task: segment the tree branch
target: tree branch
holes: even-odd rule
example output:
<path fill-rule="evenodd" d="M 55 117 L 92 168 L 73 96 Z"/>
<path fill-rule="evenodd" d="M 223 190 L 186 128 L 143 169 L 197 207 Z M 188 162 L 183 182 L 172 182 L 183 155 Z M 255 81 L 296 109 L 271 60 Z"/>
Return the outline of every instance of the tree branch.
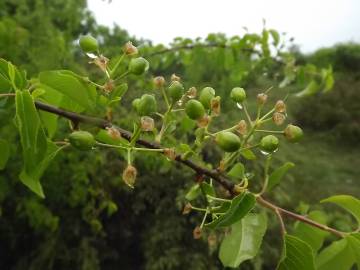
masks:
<path fill-rule="evenodd" d="M 259 196 L 257 198 L 257 202 L 261 205 L 269 209 L 270 209 L 276 213 L 282 214 L 291 218 L 302 222 L 318 228 L 325 231 L 329 232 L 340 237 L 343 237 L 347 234 L 344 232 L 342 232 L 322 224 L 314 221 L 306 217 L 292 212 L 277 206 L 264 199 L 263 197 Z"/>
<path fill-rule="evenodd" d="M 110 127 L 116 128 L 120 133 L 122 137 L 130 141 L 132 137 L 132 133 L 119 127 L 115 126 L 109 121 L 99 118 L 83 115 L 73 112 L 67 111 L 39 101 L 35 101 L 35 105 L 37 109 L 58 115 L 77 123 L 85 123 L 93 125 L 103 129 Z M 275 212 L 278 217 L 284 215 L 296 220 L 303 222 L 343 238 L 347 233 L 339 231 L 322 224 L 316 222 L 304 216 L 292 212 L 277 206 L 271 203 L 260 196 L 257 196 L 257 203 Z M 211 170 L 201 166 L 192 161 L 187 159 L 183 159 L 181 155 L 176 155 L 175 161 L 183 164 L 192 169 L 200 176 L 207 176 L 215 180 L 232 194 L 237 194 L 234 190 L 234 183 L 224 176 L 220 174 L 217 170 Z M 161 145 L 157 143 L 139 139 L 135 142 L 141 146 L 151 149 L 164 149 Z M 0 97 L 11 96 L 14 98 L 15 94 L 10 93 L 8 94 L 0 94 Z M 285 231 L 285 227 L 280 218 L 282 231 Z"/>
<path fill-rule="evenodd" d="M 44 103 L 35 100 L 35 105 L 38 109 L 61 116 L 70 120 L 74 122 L 79 122 L 91 124 L 100 128 L 105 129 L 109 127 L 113 127 L 117 129 L 120 133 L 122 137 L 130 141 L 132 136 L 132 133 L 128 131 L 114 125 L 110 122 L 104 119 L 87 116 L 72 112 L 66 111 Z M 184 159 L 181 155 L 176 155 L 176 161 L 185 165 L 189 167 L 195 171 L 199 175 L 204 175 L 214 179 L 216 181 L 232 193 L 233 193 L 234 183 L 233 183 L 221 175 L 215 170 L 210 170 L 206 168 L 200 166 L 192 161 L 188 159 Z M 147 140 L 138 139 L 136 143 L 139 145 L 152 149 L 160 149 L 164 148 L 159 144 L 154 142 L 145 141 Z"/>
<path fill-rule="evenodd" d="M 158 55 L 167 53 L 172 52 L 183 50 L 191 50 L 197 48 L 223 48 L 225 49 L 232 48 L 231 46 L 224 44 L 212 43 L 208 43 L 210 44 L 195 44 L 179 46 L 168 48 L 154 52 L 153 52 L 143 56 L 146 57 L 148 57 Z M 261 55 L 261 52 L 258 51 L 250 48 L 242 48 L 239 50 L 253 54 Z"/>

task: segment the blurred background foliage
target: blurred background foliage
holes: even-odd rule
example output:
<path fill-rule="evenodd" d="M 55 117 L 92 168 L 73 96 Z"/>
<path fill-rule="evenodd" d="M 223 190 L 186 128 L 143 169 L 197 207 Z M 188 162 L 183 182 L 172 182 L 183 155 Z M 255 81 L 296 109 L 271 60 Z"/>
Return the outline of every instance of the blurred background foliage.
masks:
<path fill-rule="evenodd" d="M 100 269 L 142 269 L 153 270 L 176 269 L 222 269 L 217 257 L 217 247 L 212 242 L 192 240 L 192 230 L 201 218 L 196 215 L 181 216 L 185 193 L 194 178 L 192 172 L 152 155 L 137 158 L 136 165 L 141 174 L 134 192 L 123 185 L 121 178 L 124 161 L 111 151 L 95 151 L 85 154 L 68 150 L 59 155 L 47 170 L 42 181 L 47 196 L 45 200 L 39 199 L 19 182 L 18 175 L 20 164 L 18 136 L 14 136 L 13 117 L 5 107 L 0 108 L 0 136 L 12 141 L 11 159 L 7 168 L 0 173 L 0 269 L 18 270 L 73 269 L 91 270 Z M 80 34 L 91 33 L 99 39 L 104 54 L 109 58 L 118 55 L 123 44 L 130 39 L 151 62 L 150 75 L 143 81 L 132 81 L 128 97 L 141 96 L 134 90 L 151 91 L 151 75 L 162 75 L 168 78 L 173 72 L 182 77 L 186 86 L 213 86 L 222 97 L 223 112 L 228 115 L 215 123 L 219 126 L 228 126 L 238 119 L 239 110 L 227 100 L 230 89 L 235 86 L 241 86 L 247 89 L 250 96 L 254 97 L 259 92 L 273 86 L 272 100 L 284 97 L 286 91 L 277 87 L 279 80 L 277 63 L 264 63 L 235 47 L 229 48 L 216 47 L 187 49 L 156 54 L 165 48 L 161 45 L 155 45 L 147 40 L 136 40 L 118 26 L 111 29 L 98 25 L 86 6 L 86 1 L 47 0 L 2 0 L 0 4 L 0 56 L 27 70 L 29 79 L 41 70 L 66 68 L 85 74 L 86 69 L 93 77 L 97 75 L 78 48 L 76 41 Z M 332 66 L 335 77 L 335 86 L 333 92 L 302 98 L 289 99 L 289 119 L 306 130 L 306 138 L 303 143 L 295 146 L 282 145 L 276 157 L 277 164 L 287 160 L 294 162 L 296 166 L 272 195 L 273 200 L 286 207 L 304 212 L 308 204 L 317 204 L 319 200 L 333 194 L 360 195 L 359 177 L 360 172 L 359 145 L 360 129 L 360 45 L 349 43 L 319 50 L 309 55 L 303 55 L 294 45 L 291 49 L 298 63 L 326 67 Z M 275 219 L 266 234 L 262 250 L 254 262 L 242 264 L 241 269 L 273 269 L 279 255 L 281 243 Z M 172 46 L 186 46 L 204 42 L 224 44 L 230 40 L 221 34 L 210 34 L 206 40 L 175 39 Z M 329 223 L 340 229 L 347 230 L 352 221 L 335 208 L 327 208 Z M 121 115 L 128 113 L 125 104 L 114 113 L 119 124 L 130 125 L 121 121 Z M 210 160 L 213 154 L 207 151 L 204 155 Z M 262 169 L 259 165 L 251 169 L 256 172 Z M 66 125 L 64 121 L 59 128 L 65 131 Z M 65 132 L 56 135 L 63 139 Z M 255 35 L 248 38 L 259 38 Z"/>

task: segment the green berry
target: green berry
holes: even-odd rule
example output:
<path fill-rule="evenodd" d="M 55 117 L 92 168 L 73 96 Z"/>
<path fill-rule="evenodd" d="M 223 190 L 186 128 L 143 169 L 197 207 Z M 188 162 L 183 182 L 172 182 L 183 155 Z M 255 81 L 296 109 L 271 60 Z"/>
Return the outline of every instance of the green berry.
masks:
<path fill-rule="evenodd" d="M 137 98 L 133 100 L 132 103 L 132 107 L 137 111 L 138 111 L 140 100 L 140 98 Z"/>
<path fill-rule="evenodd" d="M 230 96 L 232 100 L 238 103 L 242 103 L 246 98 L 246 93 L 244 89 L 239 87 L 236 87 L 232 89 Z"/>
<path fill-rule="evenodd" d="M 213 88 L 209 87 L 206 87 L 201 90 L 199 98 L 200 101 L 206 109 L 209 109 L 210 107 L 212 98 L 215 97 L 215 90 Z"/>
<path fill-rule="evenodd" d="M 296 143 L 300 141 L 303 137 L 303 132 L 301 128 L 297 126 L 289 124 L 285 129 L 284 132 L 284 134 L 286 138 L 289 142 Z"/>
<path fill-rule="evenodd" d="M 176 102 L 176 101 L 180 100 L 184 93 L 184 89 L 183 85 L 179 82 L 177 81 L 173 81 L 169 87 L 168 90 L 169 95 L 172 100 L 172 101 Z"/>
<path fill-rule="evenodd" d="M 141 75 L 145 73 L 148 70 L 149 66 L 149 62 L 145 59 L 141 57 L 137 57 L 139 58 L 134 58 L 130 60 L 129 67 L 130 74 L 131 73 L 137 75 Z"/>
<path fill-rule="evenodd" d="M 271 153 L 277 150 L 278 148 L 279 142 L 278 138 L 273 135 L 270 135 L 263 137 L 260 142 L 260 146 L 259 146 L 261 150 L 267 152 L 267 153 Z"/>
<path fill-rule="evenodd" d="M 226 152 L 233 152 L 237 151 L 240 147 L 241 142 L 239 137 L 233 133 L 232 132 L 224 131 L 222 132 L 221 132 L 217 135 L 215 140 L 221 149 L 225 151 Z"/>
<path fill-rule="evenodd" d="M 205 110 L 203 106 L 200 101 L 194 100 L 190 100 L 186 103 L 185 107 L 185 111 L 189 118 L 195 120 L 199 119 L 204 116 L 205 112 Z"/>
<path fill-rule="evenodd" d="M 137 106 L 139 115 L 142 116 L 148 116 L 157 111 L 157 104 L 156 100 L 154 96 L 149 94 L 144 94 L 139 101 Z"/>
<path fill-rule="evenodd" d="M 93 37 L 89 35 L 85 35 L 87 36 L 82 36 L 79 41 L 79 44 L 81 48 L 85 53 L 96 52 L 98 49 L 98 44 L 97 40 Z"/>
<path fill-rule="evenodd" d="M 69 140 L 72 146 L 80 150 L 86 151 L 87 150 L 91 150 L 93 146 L 94 146 L 96 142 L 94 136 L 90 133 L 86 131 L 73 131 L 69 136 Z"/>

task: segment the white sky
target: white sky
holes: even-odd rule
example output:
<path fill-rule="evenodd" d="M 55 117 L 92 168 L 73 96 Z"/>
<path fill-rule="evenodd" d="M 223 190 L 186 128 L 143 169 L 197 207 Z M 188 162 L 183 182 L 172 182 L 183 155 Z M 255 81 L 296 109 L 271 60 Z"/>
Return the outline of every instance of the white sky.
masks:
<path fill-rule="evenodd" d="M 304 52 L 308 52 L 324 46 L 330 46 L 338 42 L 353 41 L 360 42 L 360 0 L 114 0 L 109 4 L 107 0 L 88 0 L 88 5 L 95 15 L 98 23 L 109 26 L 115 23 L 133 35 L 151 40 L 157 43 L 169 44 L 173 38 L 178 36 L 194 38 L 199 37 L 205 37 L 208 33 L 221 32 L 229 35 L 240 35 L 244 33 L 242 27 L 246 26 L 249 30 L 259 32 L 262 28 L 262 18 L 266 19 L 267 27 L 276 29 L 280 32 L 288 32 L 288 37 L 295 36 L 295 43 L 299 45 Z"/>

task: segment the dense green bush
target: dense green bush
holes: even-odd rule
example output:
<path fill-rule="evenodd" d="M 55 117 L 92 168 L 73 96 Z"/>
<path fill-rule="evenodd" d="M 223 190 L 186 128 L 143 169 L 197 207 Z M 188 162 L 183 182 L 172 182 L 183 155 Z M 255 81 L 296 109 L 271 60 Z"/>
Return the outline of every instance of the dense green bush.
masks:
<path fill-rule="evenodd" d="M 305 57 L 306 62 L 325 67 L 330 65 L 333 67 L 335 80 L 334 91 L 326 95 L 320 95 L 313 97 L 307 97 L 300 101 L 297 108 L 297 112 L 295 112 L 295 118 L 303 125 L 319 132 L 325 132 L 331 134 L 329 137 L 341 144 L 358 144 L 360 133 L 360 45 L 350 43 L 337 45 L 332 48 L 321 49 L 314 53 Z"/>

